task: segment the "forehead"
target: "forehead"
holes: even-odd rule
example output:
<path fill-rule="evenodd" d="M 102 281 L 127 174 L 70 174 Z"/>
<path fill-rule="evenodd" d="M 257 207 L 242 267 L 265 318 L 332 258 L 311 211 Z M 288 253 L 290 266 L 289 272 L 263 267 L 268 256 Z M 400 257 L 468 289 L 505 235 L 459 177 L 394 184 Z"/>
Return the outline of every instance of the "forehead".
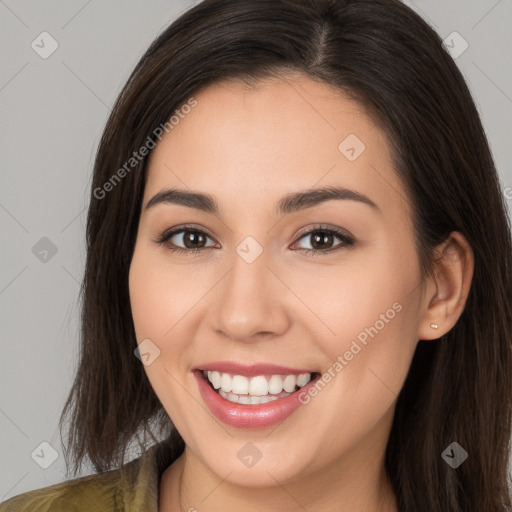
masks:
<path fill-rule="evenodd" d="M 261 80 L 251 85 L 237 81 L 221 82 L 206 87 L 193 96 L 197 103 L 187 114 L 182 114 L 178 123 L 165 135 L 152 152 L 149 164 L 144 201 L 166 187 L 188 188 L 203 191 L 218 197 L 221 204 L 240 200 L 255 207 L 263 201 L 277 199 L 288 192 L 319 186 L 337 185 L 355 189 L 383 203 L 407 200 L 404 190 L 394 170 L 386 134 L 377 127 L 361 106 L 332 86 L 303 77 L 290 76 Z"/>

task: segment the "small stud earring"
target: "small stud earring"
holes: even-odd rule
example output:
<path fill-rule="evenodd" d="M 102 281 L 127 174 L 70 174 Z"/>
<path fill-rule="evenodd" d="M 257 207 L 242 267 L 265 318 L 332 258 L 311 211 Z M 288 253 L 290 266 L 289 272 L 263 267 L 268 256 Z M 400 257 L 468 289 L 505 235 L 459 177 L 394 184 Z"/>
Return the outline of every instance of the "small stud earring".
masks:
<path fill-rule="evenodd" d="M 438 325 L 434 323 L 431 323 L 430 326 L 434 329 L 438 329 Z"/>

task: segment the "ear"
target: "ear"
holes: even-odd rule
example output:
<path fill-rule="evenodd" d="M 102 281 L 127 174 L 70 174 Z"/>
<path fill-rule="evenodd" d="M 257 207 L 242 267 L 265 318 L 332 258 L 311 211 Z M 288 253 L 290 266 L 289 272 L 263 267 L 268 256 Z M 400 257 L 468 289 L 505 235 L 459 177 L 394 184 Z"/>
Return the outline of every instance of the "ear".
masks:
<path fill-rule="evenodd" d="M 435 263 L 434 276 L 429 276 L 426 283 L 423 306 L 423 312 L 418 329 L 418 339 L 427 340 L 440 338 L 454 326 L 464 309 L 470 288 L 474 269 L 474 255 L 471 247 L 464 236 L 460 232 L 453 231 L 446 240 L 435 249 Z M 438 325 L 434 329 L 431 324 Z"/>

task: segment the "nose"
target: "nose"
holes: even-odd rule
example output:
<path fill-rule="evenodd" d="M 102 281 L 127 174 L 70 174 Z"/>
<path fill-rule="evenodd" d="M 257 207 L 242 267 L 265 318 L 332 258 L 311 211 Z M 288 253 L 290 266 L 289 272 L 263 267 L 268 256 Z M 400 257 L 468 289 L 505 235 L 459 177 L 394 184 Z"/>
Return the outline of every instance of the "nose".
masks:
<path fill-rule="evenodd" d="M 213 297 L 214 302 L 209 310 L 209 322 L 211 327 L 217 334 L 235 341 L 247 343 L 267 338 L 271 338 L 283 335 L 289 327 L 290 319 L 285 302 L 288 294 L 286 287 L 276 274 L 264 250 L 261 255 L 250 263 L 234 251 L 231 268 L 218 284 L 216 292 Z"/>

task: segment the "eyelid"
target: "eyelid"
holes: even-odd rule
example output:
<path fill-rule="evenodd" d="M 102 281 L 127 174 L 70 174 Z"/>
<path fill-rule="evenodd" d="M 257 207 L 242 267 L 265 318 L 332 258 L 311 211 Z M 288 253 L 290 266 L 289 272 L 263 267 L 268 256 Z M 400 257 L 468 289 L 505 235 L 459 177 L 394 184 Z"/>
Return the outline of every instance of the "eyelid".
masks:
<path fill-rule="evenodd" d="M 188 230 L 201 232 L 207 235 L 213 239 L 215 238 L 207 229 L 202 226 L 197 225 L 193 224 L 185 224 L 183 225 L 178 225 L 163 231 L 163 233 L 158 237 L 160 238 L 175 234 L 179 232 Z"/>
<path fill-rule="evenodd" d="M 331 226 L 324 224 L 317 224 L 315 225 L 306 227 L 301 229 L 295 236 L 296 240 L 300 239 L 303 235 L 311 233 L 317 231 L 326 231 L 333 232 L 340 236 L 342 236 L 348 239 L 354 239 L 353 235 L 352 235 L 346 230 L 342 228 Z"/>

